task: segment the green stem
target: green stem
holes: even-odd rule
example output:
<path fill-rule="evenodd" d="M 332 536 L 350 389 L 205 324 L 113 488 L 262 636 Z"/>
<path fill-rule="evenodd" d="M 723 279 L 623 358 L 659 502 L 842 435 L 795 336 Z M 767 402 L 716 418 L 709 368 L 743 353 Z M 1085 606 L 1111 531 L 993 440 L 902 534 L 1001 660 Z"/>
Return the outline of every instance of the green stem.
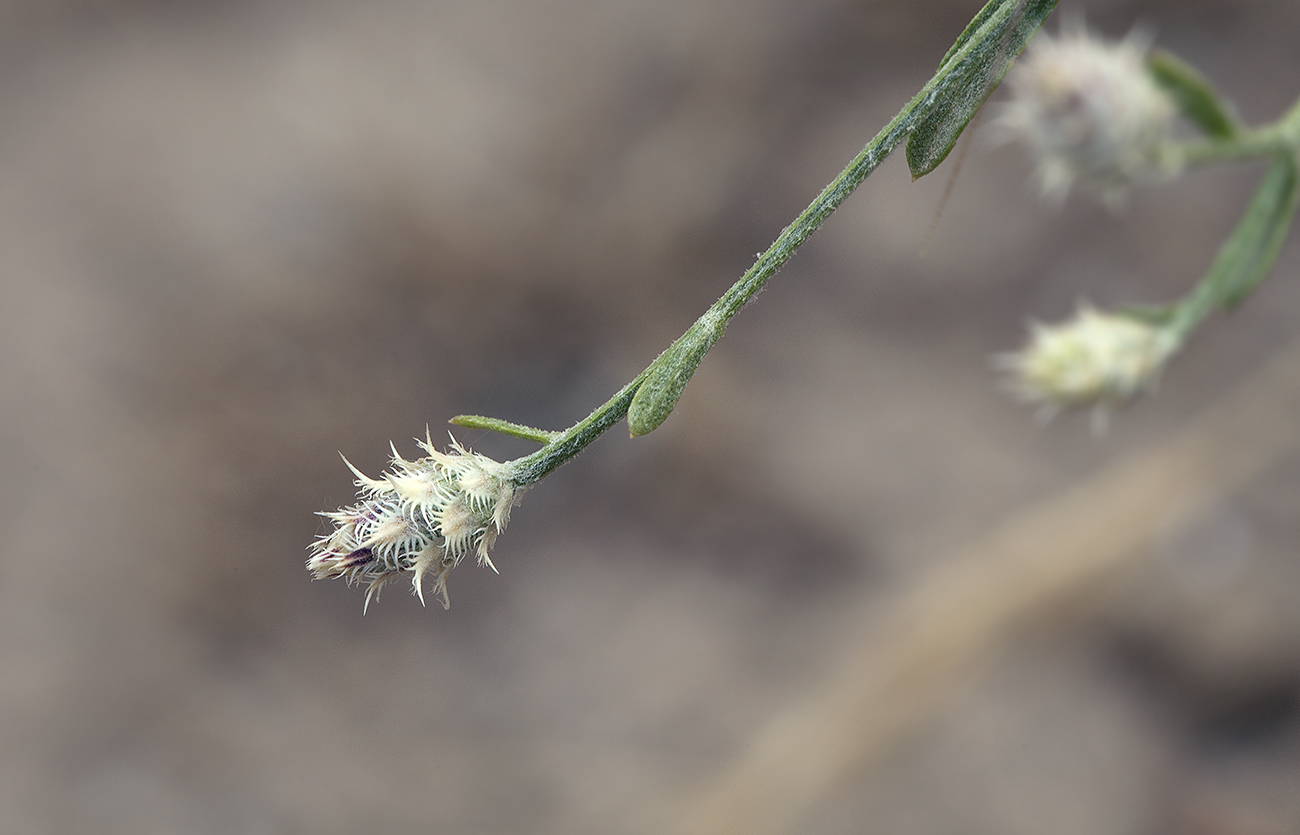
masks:
<path fill-rule="evenodd" d="M 908 117 L 934 88 L 936 83 L 933 78 L 892 121 L 873 138 L 855 158 L 779 236 L 742 277 L 698 319 L 696 324 L 725 324 L 751 299 L 825 220 L 906 136 L 912 125 Z M 624 417 L 636 391 L 646 375 L 645 370 L 607 402 L 537 452 L 511 462 L 516 467 L 514 481 L 519 487 L 534 483 L 574 456 L 597 437 Z"/>
<path fill-rule="evenodd" d="M 700 317 L 696 324 L 725 325 L 763 286 L 841 203 L 883 160 L 906 135 L 912 122 L 906 118 L 935 86 L 933 79 L 861 152 L 778 237 L 749 270 Z M 606 403 L 537 452 L 511 462 L 516 467 L 515 484 L 523 486 L 537 481 L 571 458 L 597 437 L 624 417 L 636 391 L 646 375 L 645 370 Z"/>
<path fill-rule="evenodd" d="M 1243 130 L 1231 138 L 1211 138 L 1177 145 L 1170 149 L 1171 161 L 1178 167 L 1255 159 L 1286 153 L 1300 152 L 1300 100 L 1283 117 L 1274 123 L 1259 128 Z"/>
<path fill-rule="evenodd" d="M 939 70 L 901 110 L 783 232 L 731 288 L 701 316 L 688 332 L 706 332 L 716 339 L 729 321 L 765 284 L 828 217 L 930 113 L 932 104 L 953 85 L 962 82 L 959 72 L 978 51 L 987 49 L 989 38 L 1021 14 L 1023 2 L 988 5 L 959 41 L 960 46 L 950 51 Z M 515 470 L 511 480 L 520 487 L 536 482 L 574 456 L 626 415 L 636 393 L 654 363 L 598 409 L 532 454 L 507 463 Z"/>
<path fill-rule="evenodd" d="M 513 468 L 512 482 L 519 487 L 527 486 L 539 480 L 576 455 L 589 444 L 624 417 L 632 400 L 646 373 L 644 371 L 604 404 L 592 412 L 589 416 L 568 429 L 560 433 L 543 448 L 527 456 L 506 463 Z"/>
<path fill-rule="evenodd" d="M 933 79 L 858 155 L 778 237 L 749 270 L 700 317 L 696 324 L 720 322 L 724 324 L 749 301 L 823 222 L 905 137 L 912 124 L 907 117 L 935 86 Z M 577 454 L 597 437 L 624 417 L 648 368 L 611 399 L 537 452 L 511 462 L 515 467 L 514 481 L 519 487 L 534 483 Z"/>

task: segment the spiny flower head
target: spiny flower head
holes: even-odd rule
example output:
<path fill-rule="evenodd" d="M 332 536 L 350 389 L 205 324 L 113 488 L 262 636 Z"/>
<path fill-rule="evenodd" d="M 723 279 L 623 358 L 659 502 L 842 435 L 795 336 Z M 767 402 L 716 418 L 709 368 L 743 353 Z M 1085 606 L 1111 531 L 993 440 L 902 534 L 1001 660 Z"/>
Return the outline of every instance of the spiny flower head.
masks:
<path fill-rule="evenodd" d="M 1102 312 L 1083 304 L 1071 320 L 1056 326 L 1032 323 L 1029 342 L 1021 351 L 998 358 L 997 363 L 1010 374 L 1010 388 L 1026 401 L 1038 405 L 1049 415 L 1067 409 L 1094 407 L 1094 418 L 1102 426 L 1109 410 L 1154 385 L 1164 364 L 1178 348 L 1178 341 L 1171 331 L 1131 317 Z"/>
<path fill-rule="evenodd" d="M 996 123 L 1003 139 L 1021 141 L 1033 148 L 1037 161 L 1037 175 L 1045 195 L 1062 198 L 1076 182 L 1101 193 L 1110 204 L 1121 201 L 1128 187 L 1139 178 L 1175 174 L 1162 160 L 1161 149 L 1171 127 L 1177 108 L 1145 69 L 1146 38 L 1133 34 L 1116 43 L 1091 36 L 1081 23 L 1065 29 L 1057 39 L 1040 32 L 1008 80 L 1014 95 Z"/>
<path fill-rule="evenodd" d="M 512 483 L 510 467 L 460 446 L 453 439 L 451 452 L 437 451 L 426 433 L 426 440 L 417 442 L 427 456 L 413 461 L 404 460 L 393 447 L 390 470 L 377 479 L 369 478 L 343 459 L 356 476 L 360 502 L 352 506 L 319 514 L 332 521 L 335 529 L 312 544 L 307 566 L 316 579 L 343 578 L 349 584 L 367 582 L 366 608 L 388 582 L 404 572 L 410 572 L 414 591 L 423 603 L 423 578 L 430 573 L 445 608 L 449 606 L 446 583 L 447 574 L 472 550 L 480 563 L 495 570 L 488 553 L 498 534 L 503 531 L 522 489 Z"/>

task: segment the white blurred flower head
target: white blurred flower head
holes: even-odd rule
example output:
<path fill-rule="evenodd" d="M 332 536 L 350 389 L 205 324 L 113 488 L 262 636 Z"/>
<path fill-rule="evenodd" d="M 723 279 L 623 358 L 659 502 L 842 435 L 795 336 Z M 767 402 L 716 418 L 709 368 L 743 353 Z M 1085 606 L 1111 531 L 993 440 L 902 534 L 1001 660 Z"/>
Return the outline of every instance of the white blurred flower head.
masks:
<path fill-rule="evenodd" d="M 1114 43 L 1092 36 L 1081 23 L 1065 28 L 1057 39 L 1040 32 L 1008 79 L 1013 96 L 999 116 L 995 128 L 1003 141 L 1020 141 L 1034 150 L 1038 178 L 1045 196 L 1062 199 L 1076 183 L 1097 192 L 1110 204 L 1121 202 L 1128 189 L 1136 180 L 1169 176 L 1176 173 L 1161 157 L 1162 144 L 1169 134 L 1177 108 L 1155 83 L 1144 64 L 1149 39 L 1136 34 Z"/>
<path fill-rule="evenodd" d="M 512 483 L 508 466 L 463 448 L 453 440 L 451 453 L 438 452 L 427 437 L 418 443 L 428 456 L 414 461 L 405 460 L 393 449 L 392 468 L 379 479 L 368 478 L 344 459 L 355 475 L 361 501 L 357 505 L 319 514 L 333 521 L 335 529 L 312 544 L 307 566 L 317 580 L 343 578 L 349 584 L 367 582 L 366 608 L 387 582 L 409 571 L 414 590 L 423 603 L 423 578 L 432 574 L 435 591 L 449 607 L 446 577 L 467 553 L 474 550 L 480 564 L 496 570 L 487 553 L 499 533 L 505 529 L 511 509 L 523 490 Z"/>
<path fill-rule="evenodd" d="M 1029 343 L 1017 353 L 999 357 L 997 363 L 1010 375 L 1009 386 L 1021 399 L 1041 407 L 1047 415 L 1070 409 L 1093 407 L 1095 420 L 1102 426 L 1109 411 L 1154 386 L 1165 363 L 1178 348 L 1178 340 L 1170 331 L 1131 317 L 1098 311 L 1085 305 L 1080 307 L 1072 320 L 1053 326 L 1032 322 Z"/>

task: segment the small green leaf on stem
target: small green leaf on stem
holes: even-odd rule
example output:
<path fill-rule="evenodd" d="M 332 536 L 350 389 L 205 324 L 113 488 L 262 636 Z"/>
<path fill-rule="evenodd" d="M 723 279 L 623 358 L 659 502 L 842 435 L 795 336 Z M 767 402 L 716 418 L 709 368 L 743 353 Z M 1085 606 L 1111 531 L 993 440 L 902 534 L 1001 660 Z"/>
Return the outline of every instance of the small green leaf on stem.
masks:
<path fill-rule="evenodd" d="M 562 433 L 542 430 L 494 418 L 472 415 L 460 415 L 451 419 L 449 423 L 466 428 L 487 430 L 512 437 L 533 441 L 540 444 L 546 445 L 550 443 Z"/>
<path fill-rule="evenodd" d="M 725 320 L 712 308 L 656 359 L 649 368 L 628 409 L 628 423 L 631 436 L 636 437 L 650 433 L 660 425 L 674 409 L 684 389 L 707 352 L 725 331 Z"/>
<path fill-rule="evenodd" d="M 949 154 L 966 126 L 998 85 L 1016 58 L 1055 6 L 1058 0 L 991 0 L 968 26 L 945 56 L 939 68 L 944 81 L 935 88 L 935 95 L 925 106 L 926 113 L 912 131 L 907 143 L 906 154 L 913 180 L 923 176 L 938 166 Z M 964 58 L 944 74 L 943 69 L 977 34 L 978 30 L 999 12 L 1004 12 L 998 24 L 983 34 Z"/>
<path fill-rule="evenodd" d="M 1265 276 L 1275 260 L 1286 238 L 1297 207 L 1297 198 L 1300 194 L 1300 173 L 1294 156 L 1280 155 L 1269 168 L 1246 213 L 1230 239 L 1223 246 L 1206 279 L 1215 282 L 1222 307 L 1232 307 L 1246 297 Z"/>
<path fill-rule="evenodd" d="M 1155 327 L 1163 327 L 1169 324 L 1177 310 L 1177 306 L 1169 304 L 1128 304 L 1119 308 L 1116 313 Z"/>
<path fill-rule="evenodd" d="M 1197 70 L 1170 52 L 1163 50 L 1153 50 L 1147 58 L 1147 68 L 1154 80 L 1174 102 L 1183 116 L 1196 125 L 1210 137 L 1221 139 L 1232 139 L 1240 130 L 1240 124 L 1229 106 Z"/>
<path fill-rule="evenodd" d="M 1237 228 L 1223 245 L 1203 280 L 1177 307 L 1172 326 L 1183 338 L 1214 309 L 1233 307 L 1249 295 L 1268 273 L 1285 241 L 1300 201 L 1300 165 L 1295 154 L 1279 154 L 1270 166 Z"/>

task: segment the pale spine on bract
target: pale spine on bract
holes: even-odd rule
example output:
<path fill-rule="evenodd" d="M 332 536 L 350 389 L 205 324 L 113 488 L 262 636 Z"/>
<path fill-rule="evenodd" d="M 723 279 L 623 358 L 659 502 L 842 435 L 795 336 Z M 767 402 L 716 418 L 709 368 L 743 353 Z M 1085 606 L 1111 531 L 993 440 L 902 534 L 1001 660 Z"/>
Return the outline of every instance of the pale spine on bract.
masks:
<path fill-rule="evenodd" d="M 1179 347 L 1179 341 L 1172 331 L 1132 317 L 1102 312 L 1082 304 L 1072 320 L 1053 326 L 1031 322 L 1029 342 L 1021 351 L 997 358 L 997 364 L 1009 374 L 1009 387 L 1025 401 L 1040 406 L 1047 416 L 1066 409 L 1093 407 L 1098 427 L 1104 425 L 1108 411 L 1126 402 L 1137 394 L 1154 386 L 1164 365 Z"/>
<path fill-rule="evenodd" d="M 356 476 L 360 502 L 350 507 L 320 514 L 333 522 L 336 528 L 313 543 L 307 566 L 316 579 L 344 579 L 350 585 L 367 582 L 365 609 L 388 582 L 404 572 L 411 572 L 413 589 L 423 602 L 423 578 L 432 573 L 435 591 L 449 607 L 446 576 L 472 549 L 480 562 L 496 571 L 488 551 L 508 522 L 510 511 L 523 490 L 512 482 L 510 467 L 460 446 L 453 439 L 451 452 L 437 451 L 426 432 L 426 440 L 416 442 L 428 456 L 412 461 L 404 459 L 392 448 L 391 470 L 374 480 L 343 459 Z"/>
<path fill-rule="evenodd" d="M 1002 140 L 1025 142 L 1035 152 L 1038 178 L 1045 195 L 1062 199 L 1076 183 L 1099 192 L 1110 204 L 1120 203 L 1130 185 L 1143 178 L 1162 178 L 1178 173 L 1161 152 L 1171 130 L 1177 107 L 1156 83 L 1144 65 L 1148 40 L 1135 33 L 1116 43 L 1091 36 L 1079 22 L 1054 39 L 1040 32 L 1008 79 L 1013 95 L 994 125 Z"/>

